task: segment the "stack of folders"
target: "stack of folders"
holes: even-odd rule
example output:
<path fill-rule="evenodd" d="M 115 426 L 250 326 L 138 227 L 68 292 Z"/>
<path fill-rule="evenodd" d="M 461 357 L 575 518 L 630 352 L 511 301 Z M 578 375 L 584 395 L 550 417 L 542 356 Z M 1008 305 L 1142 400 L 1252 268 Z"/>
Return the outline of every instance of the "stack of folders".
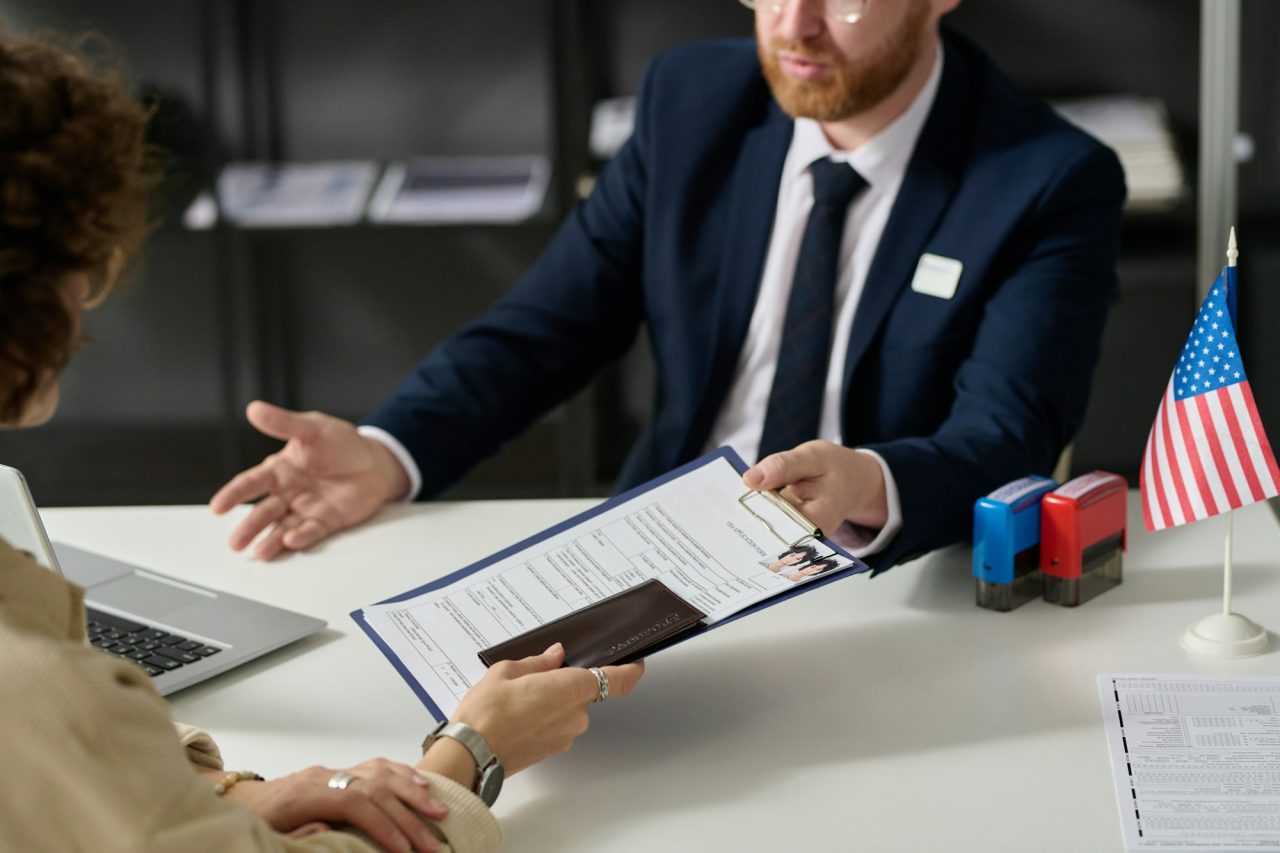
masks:
<path fill-rule="evenodd" d="M 252 228 L 287 227 L 322 227 L 354 224 L 360 220 L 378 172 L 377 162 L 365 160 L 271 163 L 267 162 L 233 162 L 224 167 L 217 180 L 217 209 L 231 224 Z"/>
<path fill-rule="evenodd" d="M 369 219 L 374 222 L 405 223 L 519 222 L 534 216 L 542 209 L 551 171 L 547 157 L 528 155 L 507 157 L 423 157 L 390 163 L 369 205 Z"/>
<path fill-rule="evenodd" d="M 1164 104 L 1157 99 L 1123 95 L 1113 95 L 1054 102 L 1054 107 L 1067 119 L 1088 132 L 1116 151 L 1124 171 L 1128 190 L 1127 207 L 1136 210 L 1159 210 L 1173 206 L 1187 195 L 1184 171 L 1178 157 Z"/>
<path fill-rule="evenodd" d="M 380 163 L 370 160 L 302 162 L 231 162 L 220 171 L 214 193 L 201 193 L 184 212 L 184 224 L 191 229 L 211 229 L 220 219 L 242 228 L 298 228 L 348 226 L 367 220 L 377 223 L 449 224 L 454 223 L 508 223 L 524 221 L 542 210 L 552 169 L 547 157 L 522 154 L 518 156 L 413 158 L 389 163 L 379 180 Z"/>

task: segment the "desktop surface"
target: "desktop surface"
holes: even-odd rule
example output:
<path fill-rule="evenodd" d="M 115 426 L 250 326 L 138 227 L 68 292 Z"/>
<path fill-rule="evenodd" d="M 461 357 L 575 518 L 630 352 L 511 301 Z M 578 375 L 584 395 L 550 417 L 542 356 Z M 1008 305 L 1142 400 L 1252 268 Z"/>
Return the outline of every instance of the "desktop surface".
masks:
<path fill-rule="evenodd" d="M 1124 584 L 1075 609 L 1035 601 L 1006 614 L 976 608 L 967 547 L 937 552 L 873 579 L 855 575 L 654 656 L 635 694 L 592 708 L 592 726 L 572 749 L 510 779 L 495 807 L 512 851 L 773 850 L 1120 851 L 1123 847 L 1095 680 L 1098 672 L 1274 675 L 1280 650 L 1236 662 L 1197 657 L 1178 646 L 1185 626 L 1221 607 L 1224 521 L 1219 518 L 1155 534 L 1145 533 L 1135 495 L 1131 493 Z M 43 512 L 51 537 L 163 572 L 328 620 L 329 628 L 299 643 L 170 698 L 174 718 L 201 726 L 216 736 L 228 764 L 275 776 L 315 763 L 341 768 L 376 755 L 412 762 L 432 721 L 415 695 L 346 614 L 462 567 L 588 507 L 591 500 L 440 502 L 389 508 L 369 524 L 307 553 L 264 565 L 228 551 L 225 538 L 245 510 L 217 519 L 203 507 L 71 508 Z M 1234 608 L 1274 631 L 1280 628 L 1280 526 L 1264 504 L 1236 511 Z"/>

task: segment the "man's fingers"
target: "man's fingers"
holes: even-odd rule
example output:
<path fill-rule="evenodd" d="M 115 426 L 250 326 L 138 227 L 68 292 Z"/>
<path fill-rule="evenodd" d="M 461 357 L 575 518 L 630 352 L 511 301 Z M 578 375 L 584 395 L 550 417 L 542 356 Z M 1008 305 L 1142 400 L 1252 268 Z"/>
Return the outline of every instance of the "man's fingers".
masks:
<path fill-rule="evenodd" d="M 285 535 L 291 528 L 282 521 L 278 522 L 260 539 L 254 545 L 252 551 L 252 558 L 264 561 L 270 561 L 280 554 L 285 548 L 283 540 Z"/>
<path fill-rule="evenodd" d="M 329 532 L 325 526 L 313 518 L 303 520 L 296 528 L 284 531 L 282 543 L 286 549 L 299 551 L 308 549 L 327 536 Z"/>
<path fill-rule="evenodd" d="M 811 452 L 807 445 L 802 445 L 794 449 L 773 454 L 761 460 L 744 473 L 743 480 L 748 487 L 760 491 L 778 489 L 796 482 L 823 474 L 824 469 L 817 453 Z"/>
<path fill-rule="evenodd" d="M 210 500 L 209 505 L 213 512 L 220 515 L 241 504 L 255 499 L 276 490 L 276 478 L 272 467 L 266 463 L 261 463 L 237 475 L 220 489 Z"/>
<path fill-rule="evenodd" d="M 302 413 L 286 409 L 261 401 L 253 401 L 247 406 L 246 415 L 250 423 L 257 429 L 270 437 L 285 441 L 295 438 L 303 440 L 314 438 L 319 432 L 323 416 L 316 413 Z"/>
<path fill-rule="evenodd" d="M 250 544 L 262 530 L 284 517 L 288 510 L 286 502 L 279 496 L 274 494 L 267 497 L 254 506 L 249 515 L 236 526 L 229 539 L 229 544 L 232 549 L 238 551 Z"/>
<path fill-rule="evenodd" d="M 631 692 L 644 673 L 645 667 L 644 660 L 620 666 L 604 666 L 603 670 L 609 682 L 609 698 L 612 699 L 624 696 Z"/>

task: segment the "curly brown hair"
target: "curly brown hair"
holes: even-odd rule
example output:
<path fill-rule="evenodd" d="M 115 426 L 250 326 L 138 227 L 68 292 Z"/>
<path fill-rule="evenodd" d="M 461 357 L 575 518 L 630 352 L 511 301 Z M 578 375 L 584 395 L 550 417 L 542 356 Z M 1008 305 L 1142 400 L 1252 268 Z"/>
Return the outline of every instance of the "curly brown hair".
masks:
<path fill-rule="evenodd" d="M 86 273 L 99 289 L 108 288 L 125 260 L 136 252 L 148 228 L 148 199 L 156 181 L 155 163 L 144 142 L 148 113 L 130 94 L 119 71 L 89 59 L 89 52 L 101 44 L 92 38 L 22 37 L 0 32 L 0 423 L 16 422 L 34 396 L 61 371 L 79 342 L 62 293 L 69 274 Z"/>

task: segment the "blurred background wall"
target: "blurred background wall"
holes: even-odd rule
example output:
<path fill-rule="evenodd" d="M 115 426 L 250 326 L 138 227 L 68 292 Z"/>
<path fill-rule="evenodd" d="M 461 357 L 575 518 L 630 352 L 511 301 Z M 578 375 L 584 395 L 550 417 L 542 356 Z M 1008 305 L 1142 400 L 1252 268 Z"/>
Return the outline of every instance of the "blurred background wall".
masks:
<path fill-rule="evenodd" d="M 88 320 L 95 342 L 65 375 L 62 411 L 48 428 L 0 435 L 0 461 L 22 468 L 44 504 L 202 502 L 228 477 L 275 447 L 243 425 L 243 405 L 254 397 L 356 419 L 378 402 L 433 345 L 494 301 L 535 258 L 600 165 L 587 146 L 593 106 L 605 98 L 634 94 L 649 56 L 678 42 L 751 33 L 751 13 L 732 0 L 479 0 L 461 4 L 432 0 L 0 0 L 0 23 L 9 28 L 99 32 L 116 47 L 142 94 L 156 102 L 155 141 L 171 152 L 173 176 L 140 274 Z M 1162 104 L 1187 191 L 1163 204 L 1132 209 L 1125 218 L 1120 299 L 1112 315 L 1088 420 L 1076 444 L 1074 469 L 1106 468 L 1135 478 L 1148 427 L 1196 304 L 1194 167 L 1198 105 L 1199 4 L 1190 0 L 1080 0 L 968 0 L 951 18 L 952 25 L 982 43 L 1022 85 L 1052 100 L 1120 94 Z M 182 214 L 228 161 L 391 160 L 419 155 L 500 155 L 537 153 L 550 159 L 554 176 L 540 213 L 516 224 L 352 225 L 329 228 L 187 228 Z M 1280 339 L 1269 329 L 1280 312 L 1280 57 L 1273 49 L 1280 26 L 1280 3 L 1246 0 L 1242 56 L 1240 239 L 1244 354 L 1265 423 L 1280 434 Z M 455 498 L 605 494 L 649 404 L 651 381 L 642 343 L 585 392 L 479 468 L 449 494 Z"/>

